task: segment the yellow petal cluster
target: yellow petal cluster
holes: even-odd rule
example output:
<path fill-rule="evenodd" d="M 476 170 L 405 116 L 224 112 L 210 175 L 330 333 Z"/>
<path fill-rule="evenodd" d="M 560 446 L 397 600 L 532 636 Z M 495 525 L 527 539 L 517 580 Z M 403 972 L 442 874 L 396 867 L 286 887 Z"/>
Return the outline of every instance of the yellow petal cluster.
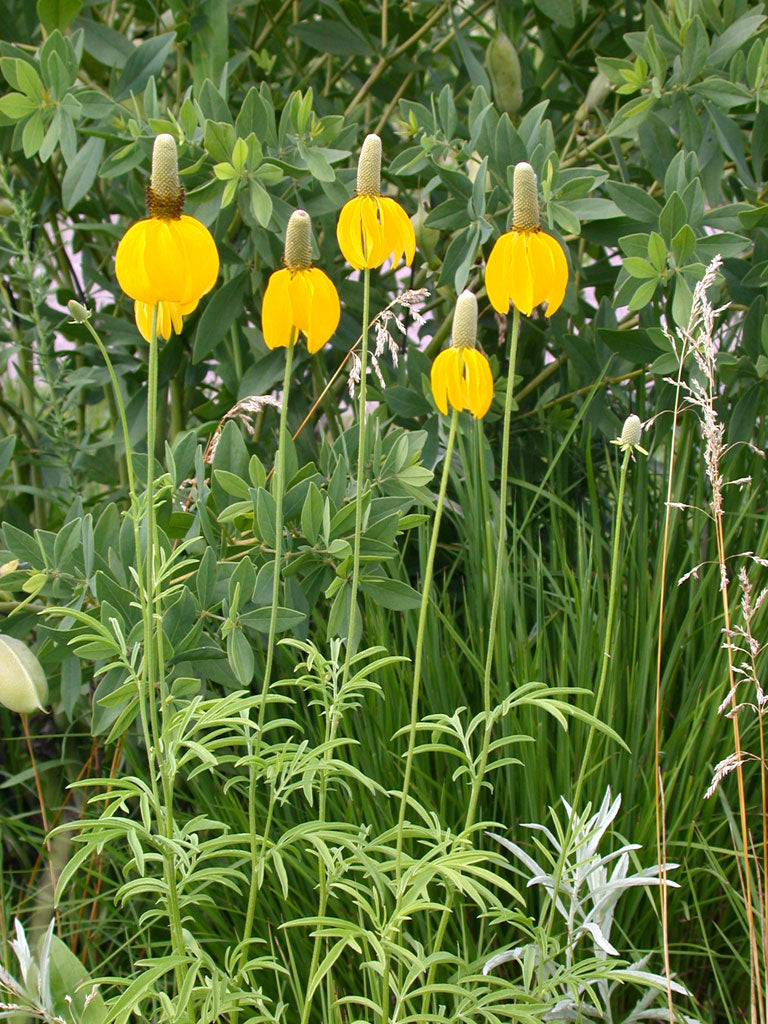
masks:
<path fill-rule="evenodd" d="M 413 225 L 402 207 L 394 199 L 380 195 L 381 141 L 377 135 L 368 135 L 363 145 L 358 166 L 357 195 L 345 204 L 340 213 L 337 226 L 337 240 L 342 253 L 349 264 L 357 270 L 378 268 L 391 256 L 395 267 L 403 258 L 408 266 L 412 263 L 415 252 L 415 235 Z"/>
<path fill-rule="evenodd" d="M 309 352 L 314 354 L 328 341 L 335 331 L 340 319 L 340 305 L 337 292 L 333 284 L 324 272 L 318 268 L 294 271 L 287 268 L 275 272 L 270 276 L 262 306 L 262 329 L 265 342 L 270 349 L 289 346 L 296 340 L 296 332 L 301 332 L 305 335 Z"/>
<path fill-rule="evenodd" d="M 340 301 L 335 287 L 324 271 L 311 265 L 311 223 L 307 212 L 299 210 L 291 215 L 286 234 L 284 269 L 274 272 L 269 279 L 262 306 L 262 330 L 265 342 L 270 349 L 294 345 L 299 331 L 305 335 L 309 352 L 313 355 L 328 341 L 337 328 L 340 317 Z"/>
<path fill-rule="evenodd" d="M 150 216 L 131 226 L 121 240 L 117 250 L 115 268 L 117 279 L 124 292 L 134 299 L 137 326 L 144 337 L 149 338 L 153 305 L 158 304 L 158 335 L 168 338 L 172 330 L 180 331 L 183 315 L 194 310 L 202 296 L 212 289 L 218 276 L 219 260 L 213 236 L 200 221 L 181 213 L 184 195 L 178 180 L 175 142 L 170 135 L 159 135 L 155 141 L 151 182 L 147 192 Z"/>
<path fill-rule="evenodd" d="M 491 406 L 494 390 L 493 380 L 488 358 L 474 347 L 477 330 L 477 302 L 471 291 L 465 291 L 458 298 L 455 309 L 451 347 L 440 353 L 433 362 L 430 378 L 431 387 L 436 406 L 446 416 L 449 404 L 457 411 L 469 411 L 477 418 L 483 418 Z"/>
<path fill-rule="evenodd" d="M 523 315 L 530 315 L 534 307 L 543 302 L 547 303 L 547 315 L 551 317 L 562 304 L 568 279 L 567 261 L 562 247 L 556 239 L 541 230 L 539 222 L 536 176 L 529 164 L 521 163 L 516 166 L 514 174 L 514 202 L 513 227 L 496 241 L 487 262 L 485 274 L 486 291 L 493 307 L 500 313 L 507 313 L 511 302 Z"/>

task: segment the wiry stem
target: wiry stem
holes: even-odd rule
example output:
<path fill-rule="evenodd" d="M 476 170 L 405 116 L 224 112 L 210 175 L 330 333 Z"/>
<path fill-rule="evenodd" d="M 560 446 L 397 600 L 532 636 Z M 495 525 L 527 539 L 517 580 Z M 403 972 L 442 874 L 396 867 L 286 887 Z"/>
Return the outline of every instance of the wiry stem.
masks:
<path fill-rule="evenodd" d="M 611 655 L 614 621 L 619 579 L 619 561 L 621 526 L 626 481 L 629 463 L 632 456 L 631 448 L 626 449 L 621 467 L 612 550 L 609 599 L 600 675 L 595 695 L 595 700 L 587 740 L 582 758 L 571 810 L 561 852 L 555 868 L 549 915 L 546 928 L 547 940 L 551 935 L 557 901 L 557 896 L 568 848 L 573 837 L 575 823 L 584 783 L 586 777 L 599 714 L 606 683 Z"/>
<path fill-rule="evenodd" d="M 510 341 L 507 388 L 503 415 L 499 502 L 499 516 L 493 591 L 483 681 L 483 707 L 485 719 L 485 726 L 478 768 L 472 782 L 469 803 L 464 824 L 464 835 L 468 833 L 474 822 L 490 749 L 491 678 L 496 642 L 496 627 L 498 620 L 503 566 L 509 562 L 506 541 L 509 440 L 514 389 L 516 358 L 520 324 L 520 312 L 515 306 Z M 452 910 L 453 896 L 452 891 L 448 897 L 439 922 L 433 949 L 440 951 Z M 422 1006 L 422 1016 L 426 1017 L 429 1007 L 429 989 L 434 981 L 436 964 L 432 964 L 428 974 Z"/>
<path fill-rule="evenodd" d="M 247 946 L 251 938 L 258 885 L 259 845 L 257 839 L 256 801 L 257 761 L 261 744 L 274 655 L 281 569 L 283 526 L 283 502 L 286 484 L 285 475 L 285 450 L 288 400 L 290 387 L 293 356 L 296 334 L 294 328 L 286 356 L 280 416 L 277 458 L 277 477 L 275 481 L 275 554 L 270 615 L 265 664 L 257 726 L 256 749 L 249 761 L 248 813 L 249 821 L 251 865 L 251 877 L 247 909 L 242 941 L 243 957 L 247 957 Z"/>
<path fill-rule="evenodd" d="M 396 902 L 394 917 L 398 916 L 402 900 L 401 886 L 403 833 L 415 746 L 425 629 L 431 591 L 435 557 L 452 458 L 459 413 L 454 409 L 452 413 L 441 479 L 424 576 L 415 650 L 408 746 L 405 773 L 401 794 L 395 853 L 395 880 Z M 387 954 L 382 979 L 382 1022 L 386 1021 L 388 1014 L 389 992 L 389 957 Z"/>
<path fill-rule="evenodd" d="M 354 638 L 357 627 L 357 601 L 360 571 L 360 542 L 362 530 L 362 507 L 366 445 L 366 398 L 368 343 L 370 303 L 370 268 L 365 268 L 363 272 L 363 316 L 360 358 L 361 363 L 358 412 L 358 445 L 352 575 L 349 605 L 348 633 L 342 675 L 342 688 L 348 680 L 351 662 L 355 645 Z M 327 885 L 325 864 L 318 858 L 318 918 L 324 918 L 327 906 Z M 318 805 L 318 822 L 321 826 L 325 823 L 327 810 L 327 774 L 324 770 L 321 778 Z M 308 976 L 307 988 L 311 987 L 318 966 L 322 939 L 317 933 L 313 945 L 312 959 Z M 300 1024 L 306 1024 L 312 1005 L 312 998 L 305 998 Z M 335 734 L 335 724 L 331 727 L 330 740 Z"/>

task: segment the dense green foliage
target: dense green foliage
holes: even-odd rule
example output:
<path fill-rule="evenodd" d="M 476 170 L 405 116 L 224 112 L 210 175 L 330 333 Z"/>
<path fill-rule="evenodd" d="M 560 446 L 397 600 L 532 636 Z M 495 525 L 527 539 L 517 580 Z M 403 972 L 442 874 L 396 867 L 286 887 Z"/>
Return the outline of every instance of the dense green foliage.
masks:
<path fill-rule="evenodd" d="M 628 885 L 614 913 L 595 918 L 621 959 L 574 927 L 589 899 L 548 929 L 548 899 L 531 866 L 486 834 L 486 826 L 542 864 L 553 844 L 520 824 L 565 822 L 578 775 L 586 773 L 578 814 L 602 808 L 600 856 L 634 843 L 628 875 L 657 864 L 654 734 L 658 618 L 664 596 L 660 718 L 667 853 L 679 889 L 669 891 L 669 944 L 680 1018 L 738 1021 L 750 1015 L 749 954 L 735 773 L 705 800 L 715 765 L 733 751 L 733 725 L 717 711 L 729 689 L 718 554 L 699 409 L 684 402 L 673 434 L 678 330 L 688 325 L 694 288 L 717 253 L 724 259 L 715 288 L 719 420 L 725 427 L 724 524 L 732 621 L 740 626 L 738 570 L 746 564 L 756 591 L 763 587 L 768 546 L 765 494 L 768 232 L 768 31 L 762 5 L 739 0 L 676 0 L 668 5 L 531 0 L 519 4 L 244 0 L 12 0 L 0 32 L 0 611 L 0 631 L 30 641 L 50 679 L 52 714 L 29 719 L 34 768 L 18 716 L 0 707 L 0 936 L 5 970 L 19 975 L 8 944 L 15 918 L 42 934 L 52 913 L 48 866 L 58 878 L 54 1002 L 78 980 L 67 946 L 101 982 L 100 998 L 72 1012 L 88 1024 L 129 1019 L 343 1021 L 416 1018 L 542 1020 L 568 997 L 595 1020 L 626 1020 L 639 989 L 619 982 L 623 963 L 663 974 L 658 889 Z M 142 215 L 153 137 L 163 131 L 176 136 L 188 211 L 212 228 L 221 259 L 220 283 L 161 350 L 156 466 L 165 667 L 164 745 L 174 809 L 164 818 L 142 731 L 136 672 L 142 625 L 125 448 L 108 372 L 92 336 L 65 311 L 70 298 L 85 303 L 113 361 L 125 402 L 139 480 L 146 480 L 147 350 L 114 277 L 114 251 L 127 226 Z M 354 188 L 357 150 L 371 130 L 384 140 L 383 186 L 415 219 L 418 251 L 413 269 L 371 274 L 372 346 L 380 340 L 366 443 L 360 655 L 348 680 L 339 671 L 349 616 L 358 430 L 346 380 L 360 335 L 363 289 L 336 246 L 335 218 Z M 297 346 L 289 407 L 280 635 L 267 708 L 259 708 L 275 551 L 274 461 L 285 351 L 265 348 L 259 312 L 269 274 L 280 266 L 287 217 L 299 206 L 312 214 L 318 264 L 333 278 L 343 302 L 340 330 L 316 357 Z M 493 364 L 497 397 L 484 421 L 461 417 L 440 536 L 428 623 L 402 893 L 394 851 L 419 601 L 447 427 L 429 396 L 429 363 L 448 336 L 456 294 L 468 286 L 480 297 L 480 344 Z M 543 224 L 567 249 L 571 279 L 561 311 L 523 318 L 517 355 L 508 504 L 500 510 L 498 485 L 507 324 L 484 300 L 483 263 L 511 215 L 512 167 L 527 159 L 539 175 Z M 759 714 L 740 712 L 749 829 L 759 855 L 763 838 Z M 508 525 L 489 721 L 481 693 L 500 514 Z M 583 765 L 613 581 L 619 594 L 600 729 Z M 258 780 L 259 885 L 251 946 L 238 946 L 247 912 L 253 829 L 248 813 L 249 770 Z M 620 456 L 610 443 L 631 411 L 648 424 L 617 513 Z M 178 883 L 187 952 L 170 954 L 168 863 Z M 486 723 L 495 743 L 483 785 L 477 764 Z M 488 958 L 515 946 L 526 952 L 483 975 Z M 473 782 L 482 789 L 477 819 L 463 836 Z M 318 921 L 318 869 L 328 882 L 328 912 Z M 622 522 L 618 571 L 611 574 L 612 534 Z M 392 1003 L 381 995 L 382 965 L 393 970 Z M 664 982 L 648 1001 L 665 1016 Z M 669 473 L 675 505 L 664 540 Z M 758 933 L 767 928 L 752 879 Z M 576 853 L 563 874 L 576 887 Z M 738 699 L 757 703 L 748 679 Z M 43 826 L 64 825 L 46 844 Z"/>

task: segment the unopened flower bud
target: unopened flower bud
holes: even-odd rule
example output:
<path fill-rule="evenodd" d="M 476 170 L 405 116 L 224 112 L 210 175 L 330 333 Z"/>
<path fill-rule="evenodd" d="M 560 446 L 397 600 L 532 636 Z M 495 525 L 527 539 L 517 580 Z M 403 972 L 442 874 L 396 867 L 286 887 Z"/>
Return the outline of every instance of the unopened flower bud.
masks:
<path fill-rule="evenodd" d="M 416 244 L 417 248 L 428 261 L 434 256 L 437 244 L 440 234 L 437 229 L 427 226 L 426 222 L 427 218 L 427 212 L 424 206 L 420 204 L 410 219 L 414 229 Z"/>
<path fill-rule="evenodd" d="M 68 310 L 74 321 L 81 323 L 84 323 L 90 319 L 92 314 L 86 307 L 79 302 L 73 299 L 68 302 Z"/>
<path fill-rule="evenodd" d="M 375 134 L 369 134 L 364 141 L 359 157 L 357 177 L 357 195 L 379 196 L 381 188 L 381 170 L 382 146 L 380 137 Z"/>
<path fill-rule="evenodd" d="M 457 300 L 454 313 L 451 344 L 455 347 L 466 348 L 475 348 L 477 333 L 478 306 L 475 295 L 469 290 L 464 290 Z"/>
<path fill-rule="evenodd" d="M 48 700 L 48 686 L 44 672 L 36 656 L 27 645 L 17 638 L 0 634 L 0 703 L 13 712 L 27 714 L 43 709 Z"/>
<path fill-rule="evenodd" d="M 528 231 L 539 229 L 540 224 L 537 183 L 536 173 L 528 162 L 521 162 L 515 165 L 513 181 L 513 228 Z"/>
<path fill-rule="evenodd" d="M 150 216 L 162 219 L 177 219 L 181 216 L 184 200 L 184 190 L 179 181 L 177 148 L 175 140 L 172 135 L 164 133 L 156 136 L 153 148 L 150 183 L 147 189 L 147 205 Z"/>
<path fill-rule="evenodd" d="M 521 67 L 517 52 L 512 42 L 507 35 L 500 33 L 489 42 L 486 58 L 494 99 L 499 110 L 513 116 L 522 107 L 523 97 L 521 82 Z"/>
<path fill-rule="evenodd" d="M 293 212 L 287 225 L 284 254 L 284 262 L 286 267 L 293 271 L 309 269 L 312 265 L 311 226 L 311 217 L 303 210 L 298 210 Z"/>
<path fill-rule="evenodd" d="M 639 417 L 635 414 L 631 414 L 625 420 L 620 437 L 620 445 L 634 448 L 638 446 L 640 442 L 642 434 L 642 423 Z"/>
<path fill-rule="evenodd" d="M 609 79 L 604 74 L 600 70 L 590 84 L 584 101 L 577 110 L 575 117 L 576 124 L 584 121 L 590 112 L 601 105 L 611 91 L 611 84 Z"/>

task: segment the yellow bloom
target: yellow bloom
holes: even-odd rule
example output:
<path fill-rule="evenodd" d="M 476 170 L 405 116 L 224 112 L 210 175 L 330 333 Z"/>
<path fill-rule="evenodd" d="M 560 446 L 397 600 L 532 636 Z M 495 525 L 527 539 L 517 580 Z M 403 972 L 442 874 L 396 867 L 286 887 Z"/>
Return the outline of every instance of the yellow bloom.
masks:
<path fill-rule="evenodd" d="M 284 260 L 285 268 L 270 275 L 262 306 L 262 329 L 265 342 L 269 348 L 286 347 L 295 343 L 299 331 L 305 335 L 309 352 L 314 355 L 330 338 L 338 326 L 340 315 L 340 302 L 334 285 L 323 271 L 311 265 L 311 222 L 308 214 L 302 210 L 292 213 L 287 229 Z"/>
<path fill-rule="evenodd" d="M 358 167 L 356 196 L 345 204 L 340 213 L 337 228 L 338 244 L 347 262 L 356 269 L 378 268 L 391 256 L 395 267 L 403 257 L 406 264 L 411 265 L 415 252 L 415 239 L 414 228 L 402 207 L 394 199 L 380 195 L 381 140 L 376 134 L 367 135 L 361 151 Z"/>
<path fill-rule="evenodd" d="M 513 227 L 496 241 L 486 265 L 485 280 L 487 295 L 494 309 L 501 313 L 508 313 L 510 302 L 523 314 L 529 316 L 535 306 L 547 301 L 547 315 L 552 316 L 562 303 L 568 279 L 567 261 L 562 246 L 551 236 L 540 230 L 536 176 L 529 164 L 519 162 L 514 171 L 514 197 Z"/>
<path fill-rule="evenodd" d="M 488 411 L 492 403 L 494 388 L 490 365 L 487 358 L 475 348 L 477 328 L 477 302 L 472 292 L 466 290 L 458 297 L 454 315 L 451 347 L 439 353 L 432 365 L 430 380 L 434 400 L 440 412 L 446 416 L 449 404 L 458 411 L 469 410 L 476 418 L 482 418 Z"/>
<path fill-rule="evenodd" d="M 149 338 L 153 305 L 158 304 L 158 335 L 168 339 L 172 330 L 180 331 L 182 324 L 181 317 L 195 308 L 203 295 L 212 289 L 218 275 L 219 261 L 214 240 L 207 228 L 196 219 L 183 214 L 184 191 L 179 182 L 175 141 L 171 135 L 158 135 L 153 150 L 152 174 L 147 192 L 148 217 L 131 226 L 121 240 L 117 250 L 115 268 L 117 279 L 124 292 L 135 300 L 135 315 L 138 328 L 145 338 Z"/>

